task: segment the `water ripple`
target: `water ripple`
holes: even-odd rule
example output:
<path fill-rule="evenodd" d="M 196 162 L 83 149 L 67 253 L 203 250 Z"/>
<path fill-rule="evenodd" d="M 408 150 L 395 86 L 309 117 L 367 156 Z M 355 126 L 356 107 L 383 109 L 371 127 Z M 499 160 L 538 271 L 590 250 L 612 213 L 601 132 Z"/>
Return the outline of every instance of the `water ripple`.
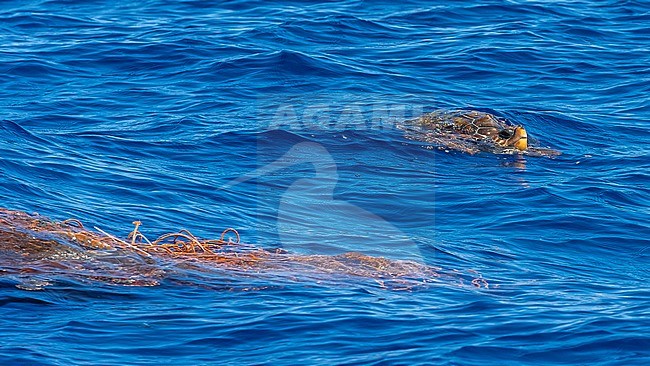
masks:
<path fill-rule="evenodd" d="M 147 231 L 162 232 L 185 227 L 200 237 L 212 237 L 225 227 L 237 227 L 246 241 L 269 248 L 304 249 L 287 241 L 287 231 L 308 239 L 335 232 L 328 245 L 352 246 L 346 239 L 364 237 L 382 242 L 384 256 L 410 255 L 453 274 L 476 273 L 492 285 L 483 291 L 444 280 L 408 293 L 383 290 L 376 282 L 307 277 L 303 280 L 215 272 L 209 277 L 197 270 L 180 271 L 156 288 L 131 288 L 75 280 L 60 274 L 35 275 L 0 265 L 0 304 L 5 312 L 0 324 L 0 362 L 9 364 L 150 363 L 212 364 L 216 359 L 242 364 L 309 362 L 359 364 L 411 363 L 468 364 L 538 363 L 645 364 L 649 358 L 647 295 L 650 247 L 648 118 L 650 7 L 638 0 L 546 3 L 535 1 L 440 2 L 340 2 L 148 0 L 139 2 L 37 1 L 8 1 L 0 5 L 0 207 L 38 212 L 58 220 L 75 217 L 121 235 L 130 232 L 132 220 L 141 219 Z M 479 154 L 474 156 L 428 149 L 425 143 L 406 139 L 395 124 L 416 114 L 439 108 L 471 108 L 493 113 L 525 126 L 533 143 L 563 152 L 555 159 Z M 231 182 L 275 162 L 283 167 L 230 187 Z M 401 236 L 413 246 L 387 247 Z M 312 146 L 299 155 L 285 155 L 296 146 Z M 318 228 L 318 233 L 300 230 L 300 224 Z"/>

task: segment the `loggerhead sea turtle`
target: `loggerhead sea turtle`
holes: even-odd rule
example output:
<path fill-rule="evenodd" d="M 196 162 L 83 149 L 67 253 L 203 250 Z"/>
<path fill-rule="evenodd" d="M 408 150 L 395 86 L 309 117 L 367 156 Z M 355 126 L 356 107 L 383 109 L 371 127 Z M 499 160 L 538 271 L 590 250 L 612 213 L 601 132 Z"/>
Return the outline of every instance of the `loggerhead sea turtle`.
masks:
<path fill-rule="evenodd" d="M 516 153 L 538 156 L 558 156 L 560 152 L 554 150 L 530 146 L 527 132 L 523 126 L 513 125 L 504 119 L 493 115 L 489 113 L 472 110 L 456 110 L 454 111 L 436 111 L 425 114 L 415 119 L 407 121 L 400 127 L 406 131 L 408 138 L 432 143 L 441 150 L 455 150 L 472 154 L 484 151 L 503 154 Z"/>

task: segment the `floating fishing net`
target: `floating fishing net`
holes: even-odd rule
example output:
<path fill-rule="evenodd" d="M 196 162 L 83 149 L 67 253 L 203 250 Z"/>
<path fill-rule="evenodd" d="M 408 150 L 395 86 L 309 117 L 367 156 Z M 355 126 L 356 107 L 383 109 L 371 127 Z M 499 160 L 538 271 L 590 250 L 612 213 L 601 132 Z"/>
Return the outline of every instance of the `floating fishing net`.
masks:
<path fill-rule="evenodd" d="M 326 276 L 350 276 L 371 279 L 383 287 L 394 289 L 409 289 L 437 281 L 441 276 L 441 269 L 411 261 L 393 260 L 356 253 L 345 253 L 338 255 L 302 255 L 289 253 L 281 249 L 269 250 L 242 243 L 238 232 L 231 228 L 225 229 L 217 239 L 199 239 L 186 229 L 162 235 L 152 241 L 140 230 L 142 223 L 135 220 L 133 229 L 123 240 L 97 227 L 90 231 L 78 219 L 70 219 L 60 222 L 18 211 L 0 209 L 0 269 L 18 271 L 70 273 L 105 282 L 127 285 L 157 285 L 165 276 L 170 264 L 180 268 L 204 271 L 217 268 L 239 273 L 257 273 L 290 274 L 290 278 L 322 278 Z M 488 287 L 487 282 L 481 278 L 464 279 L 457 275 L 453 281 L 460 284 L 469 283 L 476 287 Z"/>

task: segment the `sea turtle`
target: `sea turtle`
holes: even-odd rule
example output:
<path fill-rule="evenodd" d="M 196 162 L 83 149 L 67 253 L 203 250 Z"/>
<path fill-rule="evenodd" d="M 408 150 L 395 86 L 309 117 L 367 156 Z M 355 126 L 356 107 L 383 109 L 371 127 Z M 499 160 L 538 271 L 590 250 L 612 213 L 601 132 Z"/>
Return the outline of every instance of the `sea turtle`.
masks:
<path fill-rule="evenodd" d="M 453 111 L 436 111 L 425 114 L 415 119 L 407 121 L 400 127 L 407 132 L 407 138 L 428 142 L 442 150 L 455 150 L 473 154 L 483 151 L 504 154 L 511 154 L 515 153 L 540 156 L 555 156 L 560 154 L 558 151 L 530 146 L 527 132 L 523 126 L 511 124 L 506 120 L 489 113 L 472 110 L 455 110 Z"/>

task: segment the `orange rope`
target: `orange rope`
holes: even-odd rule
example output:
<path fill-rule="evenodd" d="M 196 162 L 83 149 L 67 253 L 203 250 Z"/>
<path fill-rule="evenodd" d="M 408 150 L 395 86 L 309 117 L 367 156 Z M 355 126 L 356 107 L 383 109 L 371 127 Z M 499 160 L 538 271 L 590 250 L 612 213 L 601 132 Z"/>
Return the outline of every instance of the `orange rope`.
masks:
<path fill-rule="evenodd" d="M 305 270 L 316 270 L 328 273 L 340 273 L 375 279 L 378 283 L 383 284 L 387 281 L 403 281 L 407 286 L 413 278 L 422 278 L 421 283 L 431 282 L 433 278 L 439 277 L 439 269 L 415 262 L 390 260 L 385 258 L 368 256 L 360 253 L 347 253 L 334 256 L 318 255 L 301 255 L 291 254 L 281 249 L 271 251 L 241 243 L 241 237 L 237 230 L 228 228 L 222 232 L 218 239 L 199 239 L 186 229 L 161 235 L 155 241 L 151 241 L 140 231 L 141 221 L 133 221 L 134 228 L 124 240 L 95 227 L 96 232 L 86 229 L 80 220 L 70 219 L 59 222 L 54 222 L 38 216 L 0 208 L 0 227 L 10 232 L 20 228 L 28 228 L 35 232 L 42 232 L 57 235 L 79 245 L 80 248 L 87 250 L 121 250 L 147 257 L 165 257 L 180 260 L 194 260 L 244 268 L 266 268 L 286 270 L 291 273 L 296 265 Z M 480 276 L 471 280 L 471 284 L 478 288 L 488 288 L 488 282 Z M 37 249 L 43 247 L 33 246 Z"/>

